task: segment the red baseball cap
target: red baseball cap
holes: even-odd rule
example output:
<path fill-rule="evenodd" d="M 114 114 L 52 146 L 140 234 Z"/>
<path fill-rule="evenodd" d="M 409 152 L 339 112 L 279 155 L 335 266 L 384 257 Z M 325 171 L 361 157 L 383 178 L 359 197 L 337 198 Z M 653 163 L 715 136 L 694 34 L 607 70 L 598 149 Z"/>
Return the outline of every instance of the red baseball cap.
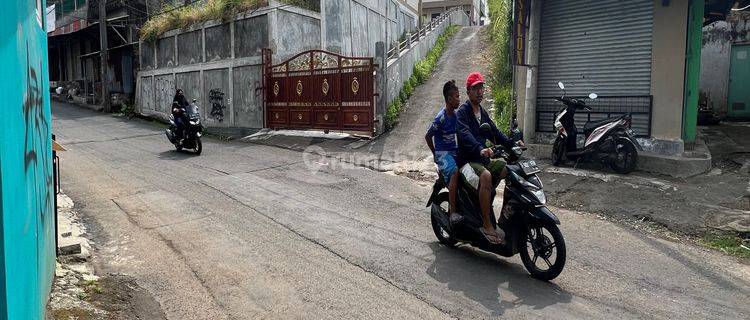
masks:
<path fill-rule="evenodd" d="M 474 86 L 478 84 L 482 84 L 485 82 L 483 77 L 481 73 L 477 72 L 472 72 L 467 76 L 466 83 L 466 87 L 469 88 Z"/>

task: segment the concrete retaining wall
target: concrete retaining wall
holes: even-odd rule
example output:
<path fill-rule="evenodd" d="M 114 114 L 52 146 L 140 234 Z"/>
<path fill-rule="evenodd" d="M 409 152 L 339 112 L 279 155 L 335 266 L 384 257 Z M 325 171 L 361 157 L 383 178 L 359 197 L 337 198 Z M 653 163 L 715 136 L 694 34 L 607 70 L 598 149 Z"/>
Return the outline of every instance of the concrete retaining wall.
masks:
<path fill-rule="evenodd" d="M 381 0 L 327 0 L 321 2 L 322 27 L 322 49 L 348 56 L 375 56 L 375 46 L 376 42 L 392 43 L 407 31 L 412 32 L 417 28 L 417 17 L 416 13 L 394 0 L 385 1 Z"/>
<path fill-rule="evenodd" d="M 413 73 L 413 69 L 416 63 L 425 57 L 429 51 L 434 46 L 437 39 L 445 30 L 450 25 L 469 26 L 469 17 L 462 11 L 456 11 L 451 14 L 448 19 L 445 20 L 417 42 L 411 44 L 409 48 L 403 51 L 398 55 L 387 62 L 387 68 L 386 72 L 387 78 L 387 88 L 385 95 L 387 98 L 385 102 L 387 106 L 396 99 L 405 81 L 409 79 Z"/>
<path fill-rule="evenodd" d="M 183 30 L 171 30 L 154 43 L 141 43 L 141 62 L 142 70 L 138 73 L 136 103 L 142 114 L 164 119 L 168 118 L 173 97 L 177 88 L 183 89 L 188 99 L 196 99 L 205 125 L 218 131 L 230 131 L 234 129 L 258 129 L 263 127 L 262 78 L 262 49 L 270 47 L 273 51 L 272 61 L 279 62 L 305 50 L 319 49 L 321 45 L 321 14 L 295 7 L 286 6 L 273 2 L 270 7 L 237 15 L 231 22 L 213 21 L 195 25 Z"/>
<path fill-rule="evenodd" d="M 332 0 L 321 3 L 321 14 L 272 1 L 269 7 L 238 15 L 230 22 L 212 21 L 195 25 L 183 30 L 172 30 L 153 43 L 141 43 L 141 68 L 137 80 L 136 103 L 142 114 L 164 119 L 168 118 L 174 92 L 180 87 L 189 99 L 196 99 L 204 122 L 213 131 L 262 128 L 264 124 L 264 113 L 262 97 L 262 48 L 269 48 L 273 51 L 272 62 L 278 63 L 306 50 L 321 49 L 352 56 L 374 57 L 377 42 L 396 41 L 403 31 L 416 31 L 416 14 L 396 1 L 364 0 Z M 390 103 L 413 72 L 414 64 L 425 56 L 448 25 L 469 25 L 469 19 L 464 12 L 454 12 L 450 17 L 397 57 L 387 62 L 386 92 L 380 92 Z"/>

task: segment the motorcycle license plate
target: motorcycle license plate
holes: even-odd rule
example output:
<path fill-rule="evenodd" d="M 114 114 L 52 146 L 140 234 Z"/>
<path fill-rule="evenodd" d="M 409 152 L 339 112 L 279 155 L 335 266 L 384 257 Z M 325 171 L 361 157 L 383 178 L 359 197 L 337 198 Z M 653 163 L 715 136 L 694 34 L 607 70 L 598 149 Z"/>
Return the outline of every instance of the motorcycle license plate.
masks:
<path fill-rule="evenodd" d="M 537 173 L 541 171 L 541 170 L 535 160 L 521 160 L 523 161 L 519 161 L 519 164 L 526 175 L 529 175 Z"/>

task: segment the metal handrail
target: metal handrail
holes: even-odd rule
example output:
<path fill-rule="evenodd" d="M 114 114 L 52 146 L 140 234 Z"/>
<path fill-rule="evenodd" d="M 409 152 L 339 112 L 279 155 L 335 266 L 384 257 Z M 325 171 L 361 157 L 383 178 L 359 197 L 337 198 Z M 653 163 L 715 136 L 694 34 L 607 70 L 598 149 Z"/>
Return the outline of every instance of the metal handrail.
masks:
<path fill-rule="evenodd" d="M 406 50 L 410 47 L 412 43 L 418 42 L 422 37 L 426 37 L 429 32 L 433 30 L 439 25 L 445 21 L 449 16 L 460 9 L 460 7 L 453 7 L 436 18 L 431 20 L 428 24 L 418 29 L 416 33 L 412 34 L 403 41 L 399 42 L 397 47 L 392 48 L 388 50 L 387 54 L 387 58 L 389 59 L 398 54 Z"/>

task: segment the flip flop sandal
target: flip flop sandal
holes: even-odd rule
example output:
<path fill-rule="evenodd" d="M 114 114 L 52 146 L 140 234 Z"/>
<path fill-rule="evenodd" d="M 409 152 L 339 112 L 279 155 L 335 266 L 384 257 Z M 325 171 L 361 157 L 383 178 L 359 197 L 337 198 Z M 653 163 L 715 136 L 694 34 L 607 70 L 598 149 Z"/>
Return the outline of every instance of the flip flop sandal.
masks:
<path fill-rule="evenodd" d="M 479 228 L 481 233 L 488 242 L 492 244 L 501 244 L 501 242 L 498 238 L 497 234 L 494 230 L 490 231 L 485 230 L 485 229 L 481 227 Z"/>
<path fill-rule="evenodd" d="M 460 222 L 463 220 L 463 216 L 457 213 L 452 213 L 454 214 L 450 214 L 449 219 L 451 224 L 455 224 Z"/>

